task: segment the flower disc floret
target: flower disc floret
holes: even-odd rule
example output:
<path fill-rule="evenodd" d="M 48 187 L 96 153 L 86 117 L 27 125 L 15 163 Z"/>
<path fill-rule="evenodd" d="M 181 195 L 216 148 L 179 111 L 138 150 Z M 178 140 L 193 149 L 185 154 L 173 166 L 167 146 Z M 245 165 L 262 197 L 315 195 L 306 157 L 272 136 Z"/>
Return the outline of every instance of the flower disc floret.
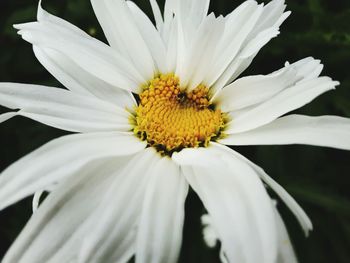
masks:
<path fill-rule="evenodd" d="M 173 152 L 184 148 L 193 147 L 207 146 L 210 141 L 219 136 L 224 125 L 224 116 L 220 109 L 216 109 L 209 101 L 208 92 L 208 88 L 200 84 L 197 88 L 190 92 L 184 91 L 180 86 L 179 78 L 172 74 L 162 74 L 151 80 L 140 95 L 140 103 L 136 110 L 136 122 L 134 131 L 142 140 L 147 140 L 148 144 L 166 153 Z"/>

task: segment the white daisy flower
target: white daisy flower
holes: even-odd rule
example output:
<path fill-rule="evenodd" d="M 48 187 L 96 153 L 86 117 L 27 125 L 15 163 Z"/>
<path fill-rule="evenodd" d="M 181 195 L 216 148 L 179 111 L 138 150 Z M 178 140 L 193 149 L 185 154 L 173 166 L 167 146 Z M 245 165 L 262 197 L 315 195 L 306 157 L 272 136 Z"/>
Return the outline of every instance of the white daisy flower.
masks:
<path fill-rule="evenodd" d="M 67 90 L 43 86 L 11 83 L 0 83 L 0 104 L 16 111 L 0 115 L 0 122 L 21 115 L 51 126 L 76 133 L 53 140 L 10 166 L 0 175 L 0 210 L 28 196 L 38 192 L 33 203 L 36 209 L 41 191 L 51 192 L 39 207 L 3 259 L 3 263 L 106 262 L 126 262 L 135 255 L 137 263 L 177 262 L 181 245 L 185 200 L 190 186 L 200 197 L 212 220 L 212 225 L 222 244 L 223 253 L 228 262 L 254 263 L 293 262 L 291 247 L 280 246 L 288 237 L 280 231 L 282 223 L 265 188 L 264 183 L 276 192 L 296 216 L 306 234 L 313 228 L 310 219 L 290 195 L 261 169 L 226 145 L 277 144 L 309 144 L 350 150 L 350 120 L 335 116 L 310 117 L 299 115 L 284 115 L 308 103 L 319 95 L 334 88 L 338 83 L 327 77 L 319 77 L 322 67 L 319 60 L 307 58 L 291 64 L 287 63 L 283 68 L 270 74 L 237 78 L 249 65 L 260 48 L 279 33 L 279 27 L 288 16 L 283 0 L 275 0 L 266 5 L 251 0 L 245 2 L 226 17 L 208 14 L 209 0 L 167 0 L 162 14 L 156 0 L 150 0 L 157 26 L 131 1 L 117 0 L 90 0 L 110 45 L 100 42 L 69 23 L 44 11 L 39 4 L 37 22 L 16 25 L 19 35 L 32 44 L 36 56 L 46 69 L 65 86 Z"/>

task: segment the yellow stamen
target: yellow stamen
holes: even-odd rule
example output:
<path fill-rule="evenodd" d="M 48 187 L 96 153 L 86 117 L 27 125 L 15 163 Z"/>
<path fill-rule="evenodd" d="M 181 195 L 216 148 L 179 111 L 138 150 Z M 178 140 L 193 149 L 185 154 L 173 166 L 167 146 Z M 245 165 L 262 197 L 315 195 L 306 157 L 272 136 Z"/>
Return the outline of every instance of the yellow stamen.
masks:
<path fill-rule="evenodd" d="M 153 146 L 166 153 L 170 153 L 184 148 L 191 147 L 207 146 L 211 139 L 219 136 L 224 124 L 224 116 L 220 109 L 213 109 L 209 103 L 208 94 L 208 88 L 203 85 L 199 85 L 196 89 L 188 93 L 181 91 L 179 80 L 174 74 L 161 74 L 160 76 L 153 79 L 150 82 L 140 95 L 140 101 L 139 105 L 136 109 L 135 125 L 134 132 L 141 138 L 147 141 L 150 146 Z"/>

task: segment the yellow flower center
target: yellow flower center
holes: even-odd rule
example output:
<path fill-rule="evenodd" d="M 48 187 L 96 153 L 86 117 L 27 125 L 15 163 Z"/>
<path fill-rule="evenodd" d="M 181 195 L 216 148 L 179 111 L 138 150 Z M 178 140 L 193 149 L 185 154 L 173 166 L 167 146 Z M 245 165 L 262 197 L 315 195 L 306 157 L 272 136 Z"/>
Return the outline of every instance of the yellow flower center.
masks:
<path fill-rule="evenodd" d="M 178 151 L 184 148 L 193 147 L 207 146 L 209 142 L 219 136 L 224 125 L 224 116 L 220 109 L 216 109 L 210 104 L 208 96 L 208 88 L 203 85 L 200 85 L 192 91 L 187 93 L 181 90 L 178 78 L 173 74 L 161 75 L 151 80 L 140 95 L 140 100 L 139 105 L 136 109 L 135 126 L 134 131 L 142 140 L 146 140 L 150 146 L 157 148 L 160 152 L 170 154 L 175 151 Z"/>

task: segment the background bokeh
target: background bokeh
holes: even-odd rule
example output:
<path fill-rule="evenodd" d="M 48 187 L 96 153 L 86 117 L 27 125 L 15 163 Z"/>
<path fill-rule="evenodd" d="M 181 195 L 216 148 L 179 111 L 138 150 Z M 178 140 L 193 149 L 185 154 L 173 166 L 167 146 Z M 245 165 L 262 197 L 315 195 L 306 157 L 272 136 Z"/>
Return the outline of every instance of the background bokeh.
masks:
<path fill-rule="evenodd" d="M 260 147 L 240 147 L 236 149 L 264 168 L 272 176 L 286 188 L 305 209 L 313 221 L 314 229 L 309 238 L 306 239 L 293 216 L 280 201 L 279 207 L 286 222 L 298 256 L 301 263 L 350 263 L 350 152 L 332 149 L 307 146 L 262 146 Z M 286 0 L 288 7 L 292 14 L 282 27 L 280 36 L 269 43 L 259 54 L 252 65 L 245 74 L 265 74 L 282 67 L 285 61 L 292 62 L 311 55 L 322 60 L 325 65 L 324 74 L 342 82 L 338 88 L 319 97 L 312 103 L 297 111 L 298 113 L 314 115 L 334 114 L 350 118 L 350 0 Z M 21 40 L 12 27 L 12 24 L 35 20 L 37 0 L 0 0 L 0 81 L 43 84 L 61 87 L 59 83 L 38 63 L 34 56 L 30 45 Z M 0 171 L 16 160 L 53 138 L 66 133 L 23 118 L 18 117 L 0 125 Z M 191 193 L 186 204 L 186 218 L 184 232 L 184 239 L 180 262 L 218 262 L 218 248 L 210 249 L 205 246 L 201 234 L 200 217 L 203 213 L 204 209 L 195 194 Z M 46 0 L 43 5 L 51 12 L 70 21 L 101 40 L 105 40 L 88 0 Z M 26 199 L 15 205 L 0 212 L 0 260 L 31 215 L 31 199 Z M 216 0 L 211 2 L 211 10 L 218 14 L 227 14 L 243 0 Z M 150 8 L 147 0 L 138 0 L 137 3 L 150 14 Z M 0 113 L 7 111 L 0 107 Z"/>

